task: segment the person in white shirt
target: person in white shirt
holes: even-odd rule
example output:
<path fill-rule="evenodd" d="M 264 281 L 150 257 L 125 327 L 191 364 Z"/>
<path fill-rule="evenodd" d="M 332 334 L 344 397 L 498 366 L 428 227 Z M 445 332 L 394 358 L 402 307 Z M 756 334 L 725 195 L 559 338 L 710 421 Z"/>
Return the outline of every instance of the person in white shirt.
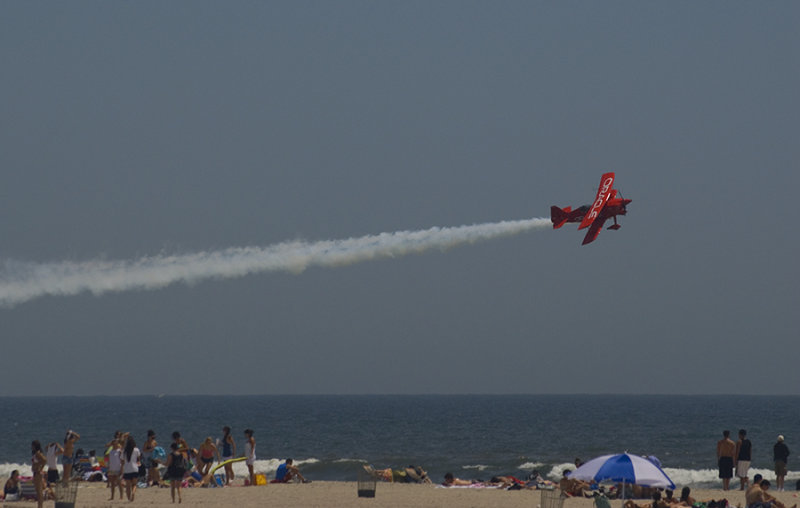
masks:
<path fill-rule="evenodd" d="M 255 449 L 256 443 L 254 438 L 252 429 L 246 429 L 244 433 L 246 437 L 245 446 L 244 444 L 245 450 L 246 463 L 249 474 L 249 485 L 254 486 L 256 485 L 254 469 L 254 465 L 256 458 Z"/>
<path fill-rule="evenodd" d="M 52 442 L 48 444 L 46 451 L 47 467 L 47 482 L 51 484 L 58 482 L 59 478 L 58 467 L 58 456 L 63 453 L 63 449 L 61 445 L 55 442 Z"/>
<path fill-rule="evenodd" d="M 122 456 L 122 470 L 126 494 L 128 500 L 133 502 L 138 481 L 140 463 L 141 461 L 141 452 L 136 446 L 135 440 L 132 436 L 128 436 Z"/>

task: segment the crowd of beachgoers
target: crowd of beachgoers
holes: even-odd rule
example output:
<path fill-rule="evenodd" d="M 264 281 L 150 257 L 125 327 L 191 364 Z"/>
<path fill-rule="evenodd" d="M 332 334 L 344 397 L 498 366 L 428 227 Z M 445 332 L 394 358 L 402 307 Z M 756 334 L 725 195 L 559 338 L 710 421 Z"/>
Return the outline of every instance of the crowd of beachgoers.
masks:
<path fill-rule="evenodd" d="M 60 484 L 65 485 L 72 481 L 105 482 L 109 490 L 109 500 L 120 499 L 135 500 L 137 487 L 170 487 L 173 501 L 181 502 L 181 489 L 185 487 L 204 486 L 230 486 L 235 478 L 233 464 L 240 461 L 245 462 L 248 472 L 241 484 L 253 486 L 267 484 L 265 474 L 256 473 L 254 466 L 256 458 L 256 441 L 252 429 L 245 429 L 243 444 L 239 450 L 229 427 L 224 426 L 222 438 L 215 440 L 209 437 L 196 447 L 190 446 L 178 430 L 172 433 L 171 442 L 165 447 L 160 445 L 153 430 L 148 430 L 144 443 L 140 448 L 131 432 L 117 431 L 99 454 L 94 449 L 87 451 L 77 445 L 81 437 L 78 432 L 68 429 L 62 442 L 53 441 L 44 445 L 38 440 L 31 441 L 31 476 L 21 476 L 19 470 L 12 471 L 4 486 L 3 500 L 31 498 L 37 500 L 40 507 L 46 499 L 54 499 Z M 287 458 L 277 469 L 275 477 L 269 481 L 273 483 L 297 482 L 308 483 L 291 458 Z"/>
<path fill-rule="evenodd" d="M 182 501 L 182 488 L 193 487 L 257 486 L 269 483 L 311 483 L 289 457 L 277 467 L 274 479 L 254 470 L 256 455 L 256 440 L 252 429 L 243 430 L 244 438 L 239 448 L 229 426 L 224 426 L 221 439 L 206 438 L 196 447 L 191 447 L 178 431 L 173 432 L 169 443 L 166 447 L 159 444 L 154 430 L 148 430 L 143 445 L 139 447 L 132 433 L 119 431 L 104 445 L 100 454 L 93 449 L 86 452 L 78 446 L 81 435 L 69 429 L 61 442 L 50 442 L 43 446 L 37 439 L 31 442 L 31 476 L 23 476 L 15 469 L 5 483 L 3 494 L 5 500 L 25 498 L 37 500 L 40 507 L 46 499 L 55 499 L 60 486 L 79 481 L 104 482 L 109 491 L 109 501 L 116 499 L 134 501 L 138 487 L 169 487 L 173 503 Z M 600 485 L 571 476 L 571 469 L 564 469 L 560 481 L 555 482 L 545 479 L 535 470 L 522 479 L 512 475 L 497 475 L 485 480 L 459 478 L 449 472 L 444 475 L 443 487 L 521 490 L 557 489 L 561 495 L 582 498 L 606 497 L 627 499 L 623 508 L 677 508 L 703 505 L 707 508 L 725 507 L 726 499 L 693 499 L 690 487 L 684 487 L 677 497 L 671 489 L 647 487 L 635 484 Z M 770 482 L 756 474 L 751 485 L 747 472 L 751 447 L 745 431 L 741 429 L 738 442 L 731 441 L 729 432 L 725 431 L 717 447 L 719 474 L 725 492 L 735 471 L 747 500 L 746 506 L 759 508 L 786 508 L 783 504 L 769 493 Z M 422 466 L 378 469 L 365 464 L 360 475 L 378 482 L 434 484 Z M 788 453 L 783 436 L 779 436 L 774 449 L 779 491 L 782 491 Z M 242 461 L 248 472 L 237 480 L 233 465 Z M 651 504 L 636 504 L 632 499 L 650 499 Z M 582 460 L 575 458 L 576 469 L 582 465 Z M 650 461 L 660 465 L 655 457 L 646 457 Z"/>

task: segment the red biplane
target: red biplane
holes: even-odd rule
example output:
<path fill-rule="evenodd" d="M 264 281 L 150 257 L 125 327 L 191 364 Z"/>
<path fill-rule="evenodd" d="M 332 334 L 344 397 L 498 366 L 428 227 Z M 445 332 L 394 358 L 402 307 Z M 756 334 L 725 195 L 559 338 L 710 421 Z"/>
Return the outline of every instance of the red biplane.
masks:
<path fill-rule="evenodd" d="M 580 222 L 578 230 L 590 227 L 581 245 L 590 243 L 595 240 L 608 217 L 613 217 L 615 223 L 607 228 L 615 231 L 621 227 L 617 222 L 616 215 L 626 215 L 626 207 L 632 200 L 617 197 L 618 191 L 612 188 L 615 177 L 615 173 L 611 172 L 602 175 L 596 198 L 592 205 L 585 205 L 573 210 L 569 207 L 562 209 L 556 206 L 551 206 L 551 219 L 554 229 L 560 228 L 565 223 Z"/>

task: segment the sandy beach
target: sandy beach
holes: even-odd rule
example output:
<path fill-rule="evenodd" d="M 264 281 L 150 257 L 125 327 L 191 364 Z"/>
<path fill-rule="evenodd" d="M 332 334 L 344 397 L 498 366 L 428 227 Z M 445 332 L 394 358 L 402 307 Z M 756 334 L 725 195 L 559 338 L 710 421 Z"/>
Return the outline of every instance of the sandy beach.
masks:
<path fill-rule="evenodd" d="M 183 506 L 236 507 L 241 508 L 267 506 L 274 507 L 500 507 L 537 507 L 540 503 L 540 491 L 509 491 L 496 489 L 442 488 L 432 485 L 378 483 L 375 498 L 358 498 L 356 482 L 328 482 L 320 481 L 309 484 L 274 484 L 256 487 L 200 488 L 183 489 Z M 75 506 L 93 508 L 133 505 L 160 507 L 172 506 L 169 488 L 138 489 L 134 503 L 118 500 L 108 501 L 109 493 L 103 484 L 87 484 L 80 484 Z M 732 506 L 744 507 L 744 492 L 701 489 L 693 489 L 692 494 L 697 500 L 716 499 L 727 499 Z M 770 492 L 790 507 L 799 501 L 797 491 Z M 569 498 L 565 501 L 564 508 L 592 508 L 592 499 Z M 612 508 L 620 508 L 621 501 L 611 500 Z M 31 502 L 12 503 L 17 506 L 32 506 Z M 636 500 L 640 504 L 645 504 L 648 500 Z M 44 506 L 54 506 L 52 500 Z"/>

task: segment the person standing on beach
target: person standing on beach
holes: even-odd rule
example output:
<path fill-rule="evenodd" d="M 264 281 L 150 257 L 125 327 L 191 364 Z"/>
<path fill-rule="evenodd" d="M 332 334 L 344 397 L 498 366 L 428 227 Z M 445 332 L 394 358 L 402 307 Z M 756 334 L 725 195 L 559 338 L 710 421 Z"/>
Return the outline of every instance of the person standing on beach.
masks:
<path fill-rule="evenodd" d="M 730 430 L 723 430 L 723 438 L 717 444 L 717 456 L 719 472 L 719 476 L 723 481 L 723 490 L 729 490 L 729 486 L 730 480 L 733 476 L 733 471 L 736 453 L 736 443 L 730 439 Z"/>
<path fill-rule="evenodd" d="M 44 475 L 44 468 L 47 462 L 46 457 L 42 451 L 41 445 L 38 440 L 34 440 L 31 445 L 33 482 L 37 498 L 38 508 L 42 508 L 44 501 L 45 480 Z"/>
<path fill-rule="evenodd" d="M 63 448 L 57 442 L 50 442 L 46 448 L 47 470 L 47 480 L 48 484 L 53 484 L 59 481 L 58 462 L 58 455 L 63 454 Z"/>
<path fill-rule="evenodd" d="M 111 448 L 108 454 L 107 465 L 107 471 L 108 485 L 111 490 L 111 496 L 109 501 L 114 501 L 115 489 L 118 489 L 120 501 L 123 495 L 121 478 L 122 470 L 122 444 L 120 438 L 116 438 L 110 442 Z M 121 436 L 121 433 L 116 434 Z"/>
<path fill-rule="evenodd" d="M 154 462 L 154 451 L 157 445 L 157 443 L 154 430 L 147 430 L 147 436 L 144 446 L 143 444 L 142 454 L 144 465 L 147 471 L 147 483 L 155 486 L 159 486 L 158 464 Z"/>
<path fill-rule="evenodd" d="M 135 442 L 134 438 L 129 435 L 126 442 L 122 457 L 122 468 L 126 494 L 128 501 L 133 501 L 135 497 L 139 473 L 139 469 L 141 461 L 141 453 Z"/>
<path fill-rule="evenodd" d="M 67 482 L 71 479 L 72 469 L 74 458 L 74 443 L 80 439 L 80 435 L 69 429 L 65 435 L 64 442 L 62 459 L 63 471 L 63 482 Z"/>
<path fill-rule="evenodd" d="M 776 478 L 776 487 L 778 491 L 784 491 L 784 482 L 787 471 L 787 463 L 790 452 L 787 445 L 785 444 L 783 435 L 778 435 L 776 443 L 773 448 Z"/>
<path fill-rule="evenodd" d="M 178 503 L 182 503 L 181 490 L 182 482 L 186 472 L 186 460 L 183 454 L 179 451 L 179 447 L 177 443 L 173 442 L 171 445 L 171 451 L 167 460 L 167 478 L 169 479 L 172 499 L 173 504 L 175 501 L 175 495 L 177 491 Z"/>
<path fill-rule="evenodd" d="M 227 487 L 234 478 L 233 464 L 225 462 L 234 458 L 236 453 L 236 444 L 231 434 L 231 430 L 229 426 L 223 426 L 222 449 L 222 461 L 225 465 L 224 468 L 226 477 L 225 484 Z"/>
<path fill-rule="evenodd" d="M 246 437 L 245 446 L 245 461 L 248 469 L 249 477 L 249 485 L 254 486 L 256 485 L 255 481 L 254 464 L 256 457 L 255 451 L 256 445 L 252 429 L 246 429 L 244 433 Z"/>
<path fill-rule="evenodd" d="M 736 444 L 736 474 L 740 481 L 740 490 L 744 491 L 749 482 L 748 474 L 751 462 L 752 448 L 751 441 L 746 437 L 747 433 L 745 429 L 739 429 L 739 439 Z"/>
<path fill-rule="evenodd" d="M 198 465 L 198 471 L 202 476 L 206 476 L 210 472 L 213 462 L 215 454 L 218 462 L 220 458 L 218 449 L 209 435 L 200 446 L 198 449 L 198 454 L 200 463 Z"/>

